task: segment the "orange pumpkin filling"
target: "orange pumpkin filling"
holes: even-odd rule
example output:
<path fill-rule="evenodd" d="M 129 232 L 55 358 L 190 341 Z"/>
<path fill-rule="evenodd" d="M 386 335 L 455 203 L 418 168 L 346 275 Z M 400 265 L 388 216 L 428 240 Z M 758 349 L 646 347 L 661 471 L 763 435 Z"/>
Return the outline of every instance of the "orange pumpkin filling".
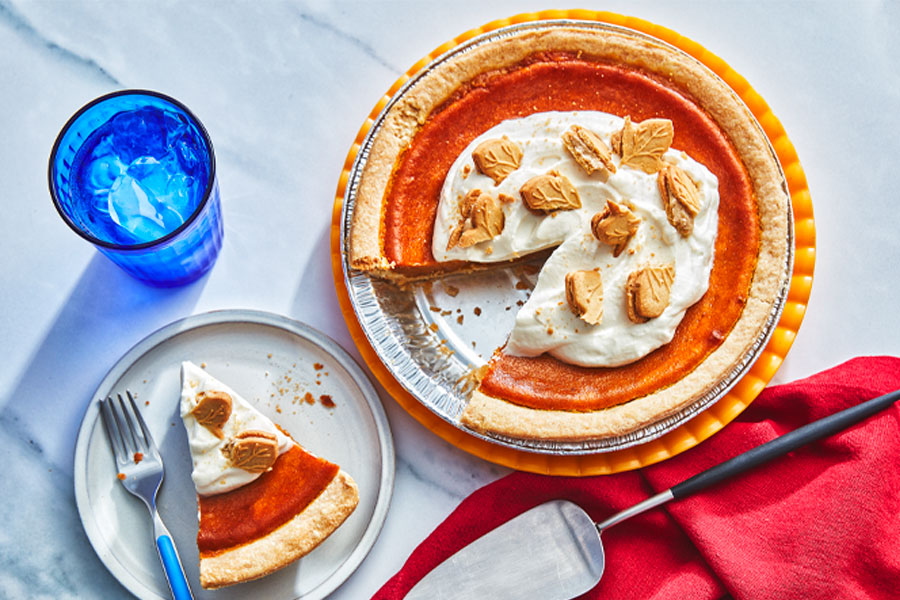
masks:
<path fill-rule="evenodd" d="M 280 527 L 298 514 L 319 496 L 339 471 L 338 466 L 315 456 L 296 445 L 279 457 L 271 469 L 252 482 L 226 493 L 209 496 L 199 496 L 200 518 L 198 536 L 198 546 L 201 557 L 207 557 L 260 538 Z"/>
<path fill-rule="evenodd" d="M 632 118 L 634 122 L 656 117 L 672 120 L 675 134 L 672 146 L 706 166 L 718 178 L 720 199 L 718 232 L 708 291 L 700 301 L 688 309 L 671 342 L 632 364 L 613 368 L 585 368 L 563 363 L 547 355 L 531 358 L 496 353 L 480 386 L 483 392 L 530 408 L 591 411 L 619 404 L 673 384 L 700 364 L 726 337 L 741 314 L 755 268 L 759 245 L 759 215 L 748 174 L 732 144 L 702 108 L 688 97 L 647 74 L 617 65 L 592 61 L 565 53 L 538 54 L 512 69 L 482 75 L 433 112 L 396 165 L 387 197 L 382 235 L 385 255 L 402 270 L 431 270 L 440 268 L 430 250 L 440 191 L 450 166 L 476 136 L 505 120 L 547 111 L 595 110 Z"/>

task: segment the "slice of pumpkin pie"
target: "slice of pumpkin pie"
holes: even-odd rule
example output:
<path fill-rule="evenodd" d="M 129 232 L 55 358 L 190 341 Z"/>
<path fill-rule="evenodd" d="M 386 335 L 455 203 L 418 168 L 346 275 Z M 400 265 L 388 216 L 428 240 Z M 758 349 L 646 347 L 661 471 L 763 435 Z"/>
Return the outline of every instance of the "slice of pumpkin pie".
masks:
<path fill-rule="evenodd" d="M 310 552 L 337 529 L 354 510 L 358 501 L 358 489 L 353 479 L 338 466 L 310 453 L 233 390 L 189 361 L 182 364 L 181 414 L 187 433 L 193 466 L 192 477 L 198 496 L 199 523 L 197 540 L 200 558 L 200 581 L 203 588 L 214 589 L 259 578 L 285 566 Z"/>

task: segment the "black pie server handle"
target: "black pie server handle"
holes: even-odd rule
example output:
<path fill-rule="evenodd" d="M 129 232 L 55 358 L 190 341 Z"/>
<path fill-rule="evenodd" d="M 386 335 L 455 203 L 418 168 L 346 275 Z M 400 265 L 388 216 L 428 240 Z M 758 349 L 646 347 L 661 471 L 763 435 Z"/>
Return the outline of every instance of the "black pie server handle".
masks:
<path fill-rule="evenodd" d="M 843 430 L 881 411 L 900 399 L 900 389 L 810 423 L 704 471 L 670 488 L 673 499 L 684 498 L 731 477 L 744 472 L 810 443 L 821 439 Z"/>

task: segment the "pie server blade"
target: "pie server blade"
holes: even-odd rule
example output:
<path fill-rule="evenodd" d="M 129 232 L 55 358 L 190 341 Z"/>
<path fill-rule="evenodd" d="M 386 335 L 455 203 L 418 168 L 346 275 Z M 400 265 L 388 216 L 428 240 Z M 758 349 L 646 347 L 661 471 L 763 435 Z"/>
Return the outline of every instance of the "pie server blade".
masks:
<path fill-rule="evenodd" d="M 522 514 L 475 541 L 436 567 L 409 592 L 405 598 L 425 600 L 473 599 L 568 598 L 579 595 L 592 588 L 602 575 L 604 564 L 603 548 L 594 521 L 579 507 L 573 503 L 559 500 L 543 504 Z"/>
<path fill-rule="evenodd" d="M 810 443 L 838 432 L 890 406 L 900 398 L 900 389 L 815 421 L 704 471 L 598 524 L 582 509 L 570 501 L 556 500 L 542 504 L 505 523 L 462 549 L 439 565 L 414 586 L 406 596 L 406 600 L 464 600 L 536 598 L 560 600 L 576 597 L 596 586 L 603 574 L 605 561 L 601 538 L 602 531 L 626 519 L 674 499 L 681 499 Z"/>

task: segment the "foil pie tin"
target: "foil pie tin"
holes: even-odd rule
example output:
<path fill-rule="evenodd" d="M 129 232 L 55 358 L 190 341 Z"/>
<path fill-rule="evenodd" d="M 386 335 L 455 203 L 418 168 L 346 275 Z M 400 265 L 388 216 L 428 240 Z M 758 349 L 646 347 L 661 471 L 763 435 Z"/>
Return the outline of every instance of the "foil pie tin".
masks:
<path fill-rule="evenodd" d="M 533 288 L 546 254 L 522 262 L 493 265 L 486 269 L 448 275 L 432 280 L 398 284 L 349 267 L 349 231 L 359 183 L 375 135 L 382 128 L 386 114 L 422 77 L 452 57 L 523 30 L 538 30 L 566 26 L 603 32 L 612 31 L 653 41 L 687 57 L 684 52 L 658 39 L 629 29 L 598 22 L 563 19 L 513 25 L 477 36 L 441 55 L 408 80 L 393 96 L 375 120 L 359 150 L 351 170 L 342 206 L 340 243 L 344 280 L 355 315 L 368 341 L 393 377 L 420 403 L 449 424 L 477 438 L 517 450 L 559 456 L 591 454 L 621 450 L 655 439 L 680 426 L 722 398 L 754 364 L 774 331 L 786 303 L 794 257 L 794 221 L 786 179 L 771 143 L 768 150 L 778 167 L 787 201 L 788 243 L 780 290 L 761 332 L 741 361 L 706 393 L 676 413 L 626 435 L 573 442 L 526 439 L 477 432 L 462 425 L 459 420 L 472 390 L 471 371 L 487 362 L 496 348 L 502 346 L 514 324 L 516 312 Z M 733 101 L 744 104 L 736 93 Z M 762 127 L 754 121 L 766 140 Z"/>

